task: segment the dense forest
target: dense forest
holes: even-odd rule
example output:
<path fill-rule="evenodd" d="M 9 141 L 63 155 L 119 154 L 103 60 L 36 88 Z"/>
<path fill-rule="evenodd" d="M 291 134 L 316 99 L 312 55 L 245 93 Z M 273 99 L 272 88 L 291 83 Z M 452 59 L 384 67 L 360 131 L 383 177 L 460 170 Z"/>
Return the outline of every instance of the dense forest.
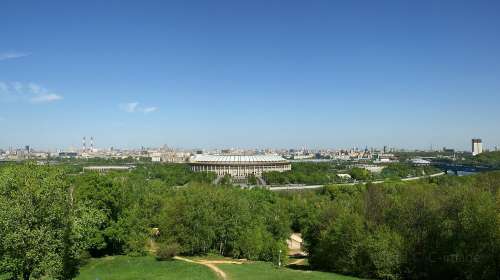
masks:
<path fill-rule="evenodd" d="M 339 272 L 369 278 L 392 279 L 500 279 L 500 172 L 466 177 L 441 177 L 410 183 L 373 184 L 353 186 L 332 186 L 326 188 L 318 194 L 310 195 L 295 194 L 289 196 L 291 207 L 298 207 L 291 211 L 294 230 L 300 230 L 304 236 L 311 266 L 316 269 Z"/>
<path fill-rule="evenodd" d="M 389 279 L 500 279 L 500 173 L 494 172 L 467 177 L 441 177 L 411 182 L 398 182 L 349 186 L 331 185 L 318 191 L 288 192 L 277 193 L 262 189 L 241 189 L 228 184 L 212 185 L 213 175 L 193 173 L 183 165 L 143 165 L 130 172 L 115 172 L 100 174 L 92 172 L 75 174 L 73 165 L 44 166 L 29 163 L 0 167 L 0 274 L 12 279 L 35 279 L 46 277 L 57 279 L 69 279 L 78 274 L 78 268 L 92 257 L 96 258 L 108 255 L 123 255 L 138 256 L 168 251 L 172 254 L 191 255 L 216 254 L 231 257 L 276 262 L 278 258 L 285 259 L 287 254 L 286 240 L 291 232 L 302 232 L 311 267 L 316 270 L 331 271 L 368 278 Z"/>

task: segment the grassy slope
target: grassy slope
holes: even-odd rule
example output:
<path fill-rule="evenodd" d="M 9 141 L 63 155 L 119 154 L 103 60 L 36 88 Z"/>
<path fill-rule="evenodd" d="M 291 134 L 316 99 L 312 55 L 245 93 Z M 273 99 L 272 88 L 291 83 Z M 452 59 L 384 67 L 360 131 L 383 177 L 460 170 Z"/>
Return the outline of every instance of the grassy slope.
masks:
<path fill-rule="evenodd" d="M 141 257 L 114 256 L 92 260 L 80 269 L 80 275 L 75 279 L 82 280 L 121 280 L 144 279 L 151 279 L 160 280 L 165 279 L 188 280 L 216 280 L 217 278 L 211 270 L 204 266 L 180 261 L 157 262 L 152 256 Z M 256 262 L 245 264 L 218 264 L 217 266 L 225 272 L 231 280 L 252 280 L 256 279 L 269 280 L 301 279 L 308 280 L 354 280 L 359 278 L 344 276 L 332 273 L 316 272 L 296 270 L 285 268 L 278 269 L 273 264 L 262 262 Z"/>
<path fill-rule="evenodd" d="M 144 257 L 113 256 L 115 257 L 109 257 L 97 259 L 93 259 L 86 265 L 80 269 L 80 275 L 75 279 L 82 280 L 126 280 L 151 279 L 160 280 L 164 279 L 193 280 L 206 280 L 217 279 L 214 273 L 208 268 L 200 265 L 178 261 L 170 261 L 162 262 L 156 261 L 152 256 Z"/>
<path fill-rule="evenodd" d="M 255 279 L 266 280 L 286 280 L 290 279 L 313 280 L 354 280 L 359 278 L 344 276 L 333 273 L 318 272 L 295 270 L 284 268 L 279 269 L 269 263 L 257 262 L 256 263 L 244 264 L 239 265 L 231 264 L 222 264 L 217 266 L 226 272 L 230 279 L 239 280 L 251 280 Z"/>

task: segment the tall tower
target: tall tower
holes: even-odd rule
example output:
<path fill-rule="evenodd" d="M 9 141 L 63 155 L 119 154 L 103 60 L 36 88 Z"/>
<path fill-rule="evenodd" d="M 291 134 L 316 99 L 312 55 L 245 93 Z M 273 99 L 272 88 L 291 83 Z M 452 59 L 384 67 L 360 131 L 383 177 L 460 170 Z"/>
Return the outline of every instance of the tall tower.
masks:
<path fill-rule="evenodd" d="M 82 148 L 83 152 L 86 152 L 86 138 L 84 135 L 82 142 Z"/>
<path fill-rule="evenodd" d="M 483 153 L 483 146 L 482 139 L 472 139 L 472 155 L 474 156 Z"/>
<path fill-rule="evenodd" d="M 91 140 L 90 147 L 91 152 L 95 151 L 94 150 L 94 139 L 92 135 L 90 142 Z"/>

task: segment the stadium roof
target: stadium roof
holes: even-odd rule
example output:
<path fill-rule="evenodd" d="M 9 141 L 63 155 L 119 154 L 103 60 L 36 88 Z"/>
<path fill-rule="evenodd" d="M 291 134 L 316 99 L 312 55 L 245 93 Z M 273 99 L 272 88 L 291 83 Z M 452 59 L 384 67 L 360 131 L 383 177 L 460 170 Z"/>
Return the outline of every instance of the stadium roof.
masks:
<path fill-rule="evenodd" d="M 246 164 L 269 163 L 273 163 L 277 162 L 284 163 L 288 161 L 282 157 L 278 155 L 255 155 L 251 156 L 235 155 L 215 155 L 201 154 L 197 154 L 190 158 L 190 163 L 197 163 L 220 164 L 228 163 L 237 164 Z"/>

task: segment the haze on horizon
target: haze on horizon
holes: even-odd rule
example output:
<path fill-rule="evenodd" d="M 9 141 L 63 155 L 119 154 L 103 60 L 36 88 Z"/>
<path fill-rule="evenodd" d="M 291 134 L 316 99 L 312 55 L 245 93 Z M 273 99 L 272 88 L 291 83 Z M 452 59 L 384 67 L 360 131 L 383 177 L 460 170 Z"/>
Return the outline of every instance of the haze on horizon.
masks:
<path fill-rule="evenodd" d="M 500 146 L 500 78 L 500 1 L 344 1 L 183 1 L 23 1 L 7 0 L 0 3 L 0 148 L 30 145 L 36 148 L 79 147 L 83 136 L 94 136 L 98 147 L 133 147 L 166 145 L 185 148 L 242 147 L 377 147 L 388 146 L 406 148 L 469 148 L 471 138 L 482 138 L 487 147 Z"/>

